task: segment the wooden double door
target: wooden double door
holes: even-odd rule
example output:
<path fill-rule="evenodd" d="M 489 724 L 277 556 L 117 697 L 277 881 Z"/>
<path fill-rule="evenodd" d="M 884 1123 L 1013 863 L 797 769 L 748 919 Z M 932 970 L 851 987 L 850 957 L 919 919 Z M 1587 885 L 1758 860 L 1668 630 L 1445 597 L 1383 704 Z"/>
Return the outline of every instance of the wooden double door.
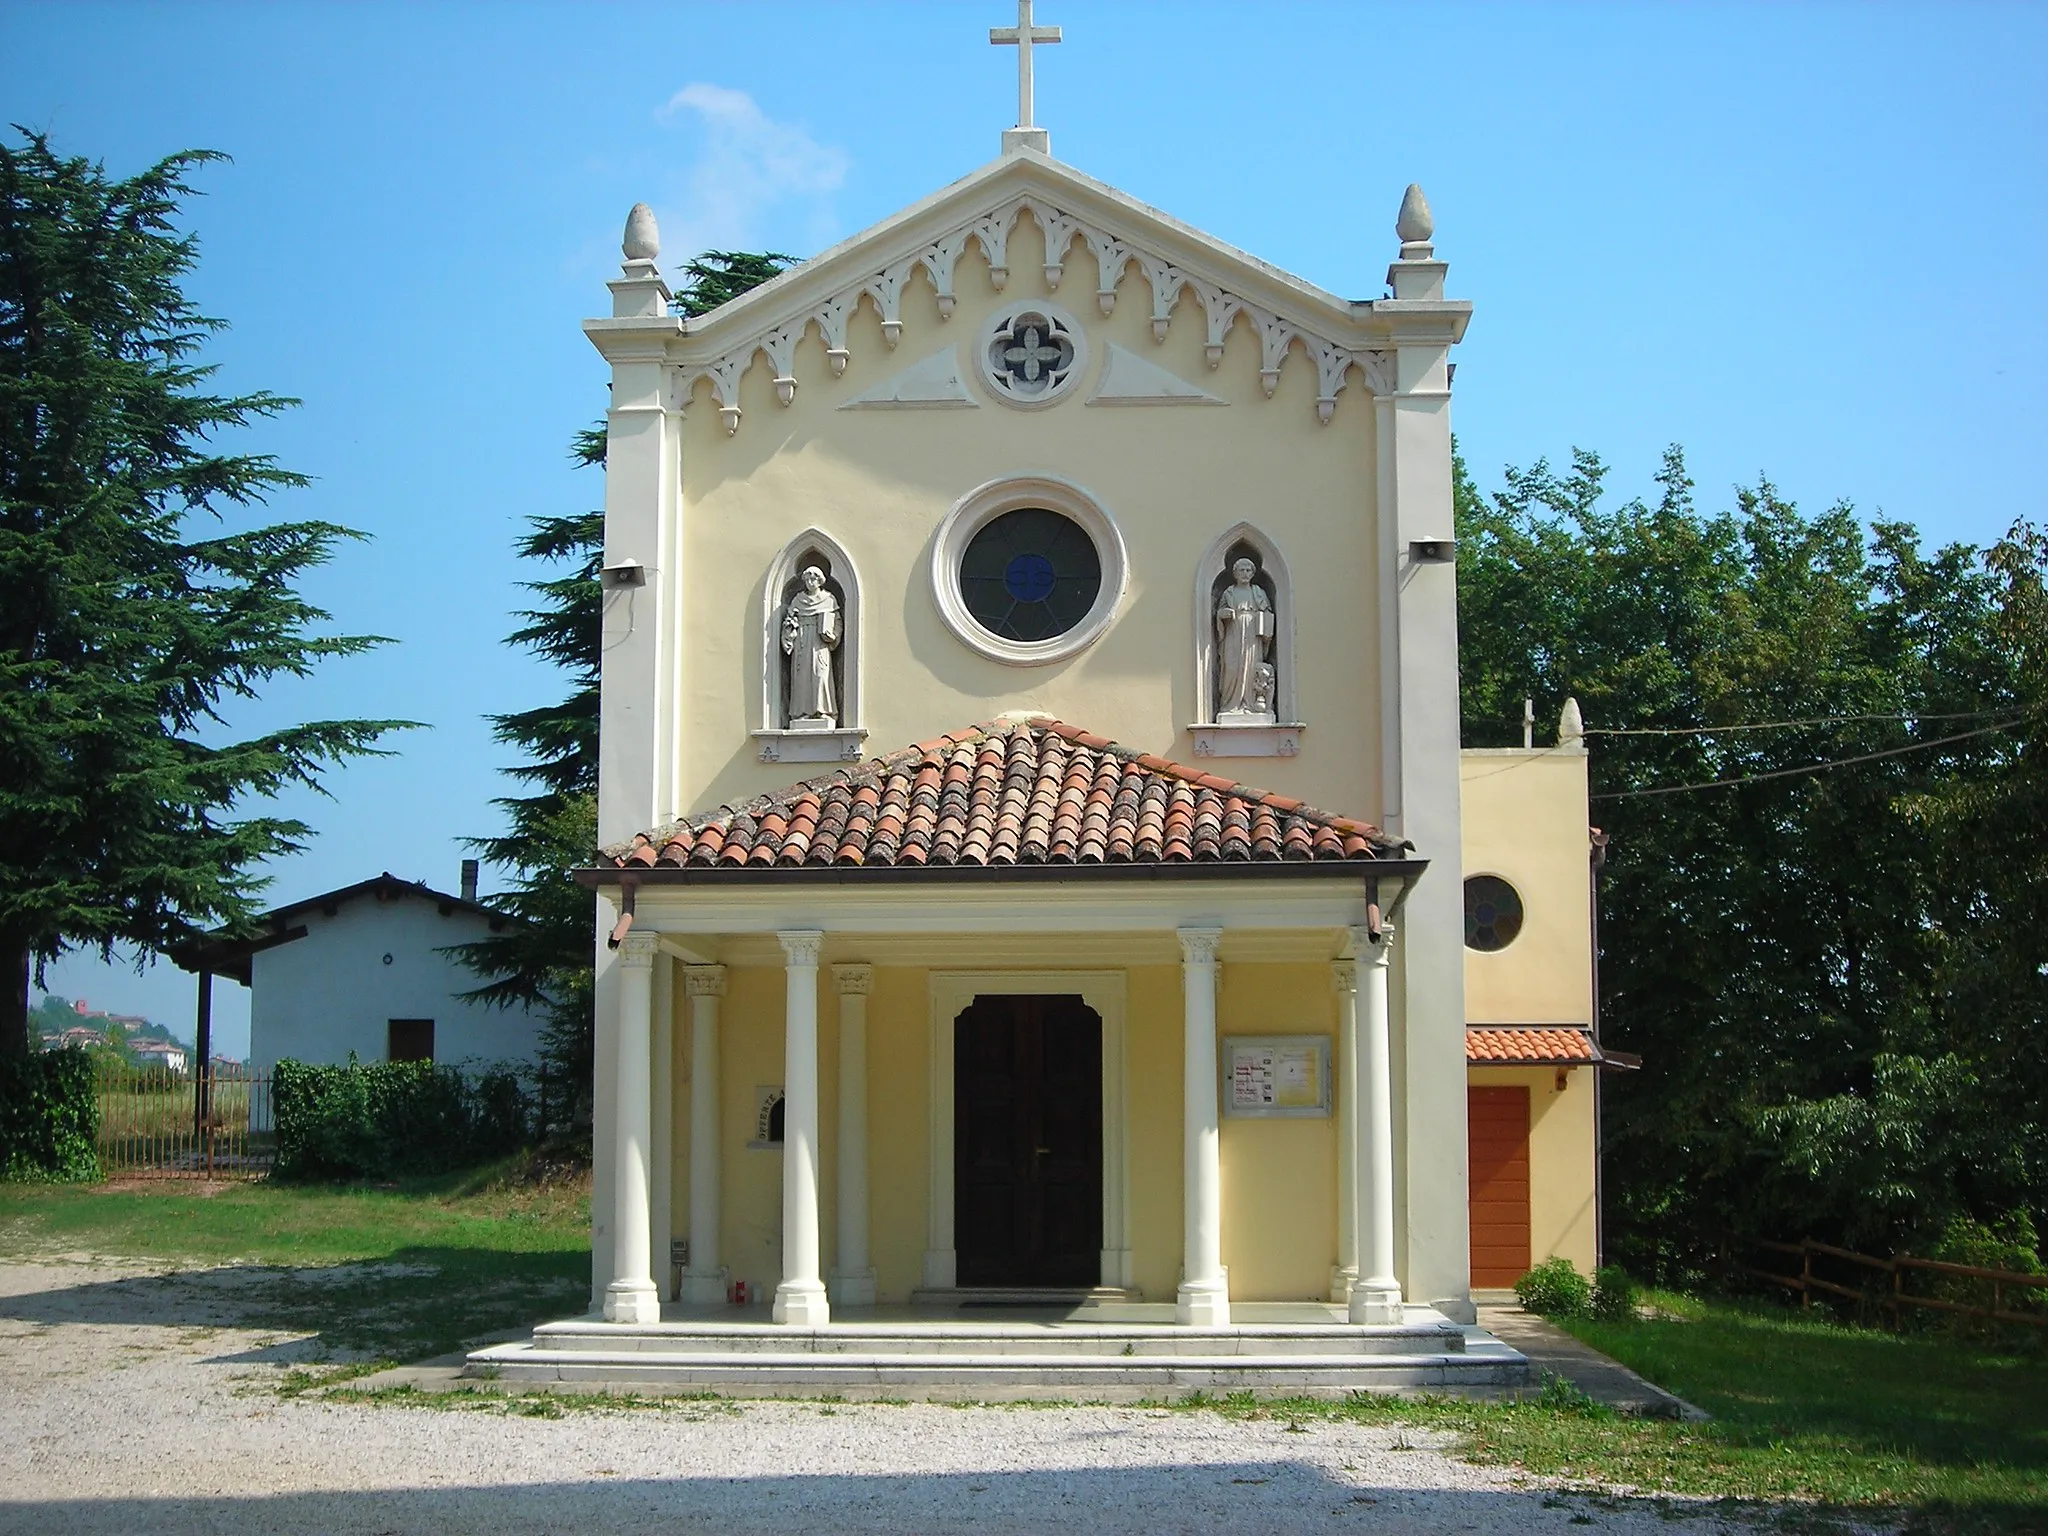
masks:
<path fill-rule="evenodd" d="M 957 1283 L 964 1287 L 1090 1287 L 1099 1283 L 1102 1234 L 1102 1029 L 1100 1017 L 1077 995 L 981 995 L 955 1019 L 955 1239 Z"/>

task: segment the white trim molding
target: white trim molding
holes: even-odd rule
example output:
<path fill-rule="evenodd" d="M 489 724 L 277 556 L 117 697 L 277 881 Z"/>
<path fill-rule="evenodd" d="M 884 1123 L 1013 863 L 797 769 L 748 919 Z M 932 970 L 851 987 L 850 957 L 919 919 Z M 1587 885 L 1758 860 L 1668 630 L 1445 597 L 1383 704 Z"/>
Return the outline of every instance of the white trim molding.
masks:
<path fill-rule="evenodd" d="M 1102 1241 L 1099 1285 L 1131 1288 L 1133 1276 L 1129 1221 L 1129 1181 L 1126 1046 L 1126 973 L 1121 970 L 1075 971 L 1018 971 L 933 971 L 929 976 L 930 1016 L 928 1106 L 930 1161 L 927 1246 L 923 1269 L 924 1290 L 954 1289 L 957 1285 L 954 1208 L 955 1102 L 954 1021 L 980 995 L 1078 994 L 1102 1021 Z"/>
<path fill-rule="evenodd" d="M 763 586 L 760 630 L 760 727 L 753 732 L 760 762 L 859 761 L 867 733 L 862 724 L 862 594 L 857 568 L 844 547 L 820 529 L 811 526 L 784 545 L 769 568 Z M 784 667 L 779 642 L 779 615 L 808 557 L 825 565 L 828 589 L 836 591 L 842 606 L 839 652 L 840 709 L 837 728 L 795 730 L 784 727 Z"/>
<path fill-rule="evenodd" d="M 1087 648 L 1106 631 L 1121 606 L 1128 579 L 1127 551 L 1119 528 L 1100 502 L 1082 487 L 1051 475 L 1023 473 L 987 481 L 962 496 L 945 515 L 933 540 L 930 576 L 935 604 L 945 625 L 963 644 L 989 658 L 1013 666 L 1041 665 L 1064 660 Z M 1077 523 L 1094 542 L 1101 568 L 1101 586 L 1089 613 L 1066 633 L 1038 642 L 1013 641 L 992 634 L 971 615 L 959 584 L 960 561 L 977 532 L 1004 513 L 1025 508 L 1047 508 Z"/>

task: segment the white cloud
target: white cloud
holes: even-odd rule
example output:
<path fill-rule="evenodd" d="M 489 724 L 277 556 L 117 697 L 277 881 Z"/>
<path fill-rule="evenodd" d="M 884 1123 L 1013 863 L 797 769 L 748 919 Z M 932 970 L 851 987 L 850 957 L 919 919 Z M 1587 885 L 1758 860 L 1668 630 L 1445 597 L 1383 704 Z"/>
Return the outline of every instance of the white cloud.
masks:
<path fill-rule="evenodd" d="M 834 222 L 830 197 L 843 184 L 849 161 L 843 149 L 820 144 L 800 127 L 770 119 L 747 92 L 706 82 L 692 82 L 676 93 L 656 116 L 666 125 L 690 128 L 704 149 L 688 174 L 685 207 L 662 211 L 664 260 L 679 261 L 706 249 L 756 249 L 779 242 L 815 247 L 829 242 Z"/>

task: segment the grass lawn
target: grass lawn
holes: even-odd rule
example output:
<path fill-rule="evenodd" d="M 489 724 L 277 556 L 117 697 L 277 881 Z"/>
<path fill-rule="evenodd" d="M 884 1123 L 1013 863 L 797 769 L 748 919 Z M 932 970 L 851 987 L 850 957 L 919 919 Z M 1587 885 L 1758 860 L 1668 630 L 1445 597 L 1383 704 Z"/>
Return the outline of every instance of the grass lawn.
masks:
<path fill-rule="evenodd" d="M 1229 1400 L 1223 1412 L 1414 1421 L 1459 1432 L 1468 1456 L 1595 1484 L 1733 1499 L 1809 1501 L 1815 1524 L 1827 1528 L 1829 1508 L 1891 1515 L 1909 1532 L 2048 1532 L 2048 1348 L 2006 1349 L 1930 1337 L 1903 1338 L 1811 1320 L 1794 1311 L 1657 1294 L 1650 1315 L 1631 1323 L 1572 1322 L 1572 1333 L 1716 1416 L 1700 1425 L 1619 1417 L 1554 1388 L 1543 1402 L 1485 1404 L 1360 1401 L 1340 1405 Z"/>
<path fill-rule="evenodd" d="M 333 1358 L 404 1361 L 452 1351 L 479 1335 L 580 1312 L 587 1303 L 589 1274 L 588 1191 L 584 1182 L 525 1183 L 510 1166 L 364 1189 L 240 1182 L 207 1186 L 172 1180 L 81 1186 L 0 1184 L 0 1259 L 73 1254 L 255 1267 L 234 1290 L 252 1326 L 309 1331 Z"/>

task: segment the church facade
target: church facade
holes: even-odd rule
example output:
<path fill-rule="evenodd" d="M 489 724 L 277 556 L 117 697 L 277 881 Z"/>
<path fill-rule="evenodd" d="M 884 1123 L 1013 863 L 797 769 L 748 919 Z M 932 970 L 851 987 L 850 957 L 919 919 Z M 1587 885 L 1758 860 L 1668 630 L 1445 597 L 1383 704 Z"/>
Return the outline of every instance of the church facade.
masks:
<path fill-rule="evenodd" d="M 1450 419 L 1452 357 L 1472 307 L 1449 296 L 1421 190 L 1407 189 L 1384 299 L 1339 299 L 1053 160 L 1041 130 L 1017 128 L 997 161 L 698 320 L 673 314 L 651 213 L 634 209 L 610 314 L 584 327 L 610 365 L 599 858 L 578 876 L 597 893 L 595 1301 L 612 1322 L 652 1323 L 662 1307 L 765 1303 L 778 1323 L 819 1327 L 850 1308 L 971 1298 L 1145 1298 L 1188 1325 L 1228 1326 L 1233 1304 L 1319 1299 L 1356 1324 L 1397 1323 L 1418 1305 L 1469 1322 L 1472 1293 L 1555 1251 L 1591 1267 L 1597 1212 L 1588 835 L 1583 740 L 1505 753 L 1460 753 Z"/>

